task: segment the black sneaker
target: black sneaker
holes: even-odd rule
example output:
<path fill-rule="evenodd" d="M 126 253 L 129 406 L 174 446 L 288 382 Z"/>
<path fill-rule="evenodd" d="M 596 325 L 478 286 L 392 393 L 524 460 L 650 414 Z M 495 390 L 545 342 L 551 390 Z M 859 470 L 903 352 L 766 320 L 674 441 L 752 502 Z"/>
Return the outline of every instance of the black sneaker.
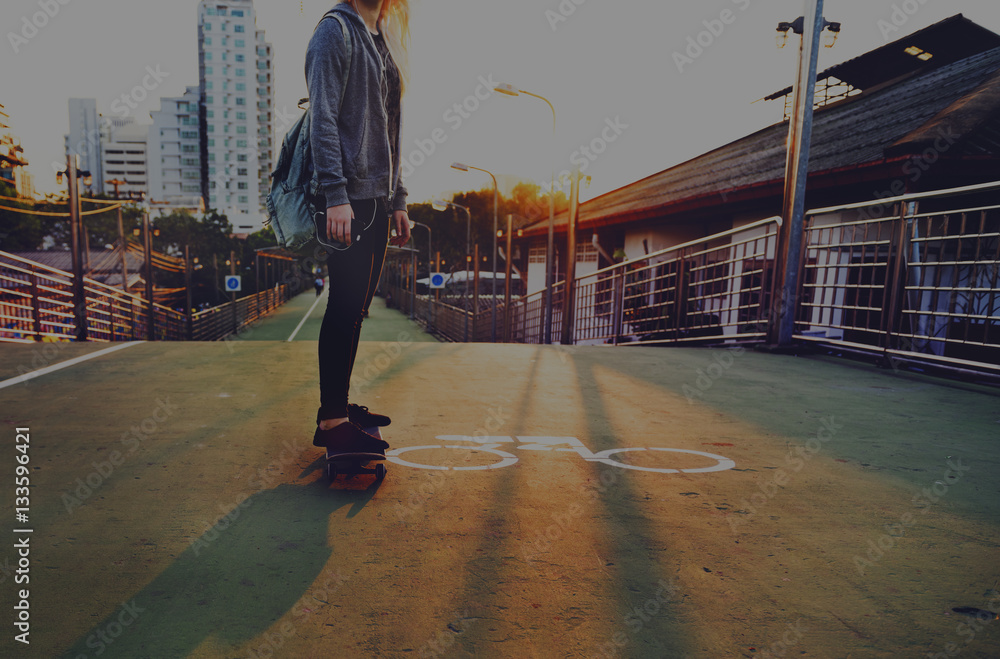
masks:
<path fill-rule="evenodd" d="M 336 453 L 377 453 L 384 454 L 389 445 L 385 441 L 366 433 L 359 427 L 351 422 L 344 422 L 329 430 L 317 429 L 312 443 L 316 446 L 324 447 Z"/>
<path fill-rule="evenodd" d="M 386 426 L 390 425 L 391 420 L 388 416 L 370 413 L 368 407 L 352 404 L 348 404 L 348 415 L 350 422 L 357 424 L 360 428 L 366 428 Z"/>

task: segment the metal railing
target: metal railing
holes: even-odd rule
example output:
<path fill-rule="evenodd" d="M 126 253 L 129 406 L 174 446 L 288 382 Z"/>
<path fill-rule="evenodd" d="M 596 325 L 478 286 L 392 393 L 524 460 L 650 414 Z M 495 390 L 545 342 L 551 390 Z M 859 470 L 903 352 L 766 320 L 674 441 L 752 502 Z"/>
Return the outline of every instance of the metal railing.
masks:
<path fill-rule="evenodd" d="M 812 210 L 806 213 L 799 289 L 793 301 L 796 341 L 881 355 L 882 360 L 931 362 L 954 369 L 1000 372 L 1000 182 Z M 773 283 L 779 218 L 769 218 L 645 255 L 639 260 L 616 264 L 578 278 L 573 286 L 568 342 L 578 344 L 710 344 L 765 341 L 774 311 Z M 411 292 L 412 262 L 402 277 L 383 279 L 384 285 L 402 300 L 408 314 L 412 298 L 416 300 L 415 316 L 451 340 L 489 341 L 491 316 L 495 312 L 507 342 L 542 343 L 545 291 L 512 299 L 508 309 L 480 295 L 478 308 L 469 300 L 460 299 L 447 306 Z M 554 285 L 552 335 L 558 342 L 566 317 L 566 282 Z M 460 331 L 467 318 L 471 329 L 468 334 Z"/>
<path fill-rule="evenodd" d="M 847 348 L 881 352 L 887 360 L 911 360 L 936 363 L 956 368 L 977 367 L 1000 371 L 1000 198 L 1000 182 L 937 192 L 894 197 L 877 202 L 819 209 L 808 212 L 805 229 L 803 272 L 795 335 L 796 339 L 823 342 Z"/>
<path fill-rule="evenodd" d="M 152 304 L 138 296 L 84 277 L 85 313 L 88 340 L 103 342 L 145 340 L 149 338 L 150 314 L 152 308 L 153 340 L 219 340 L 238 332 L 289 299 L 291 287 L 286 284 L 237 300 L 235 314 L 232 302 L 188 316 L 181 312 L 156 303 Z M 75 304 L 73 293 L 73 274 L 4 252 L 0 251 L 0 342 L 66 341 L 75 339 L 77 335 Z"/>

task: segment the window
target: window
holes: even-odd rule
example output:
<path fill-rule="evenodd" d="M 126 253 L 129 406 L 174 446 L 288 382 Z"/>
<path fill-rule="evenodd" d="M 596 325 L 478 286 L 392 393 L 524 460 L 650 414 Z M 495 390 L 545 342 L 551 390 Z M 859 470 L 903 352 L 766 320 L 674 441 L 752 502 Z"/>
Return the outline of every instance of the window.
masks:
<path fill-rule="evenodd" d="M 242 53 L 238 53 L 234 55 L 236 63 L 237 62 L 243 62 L 245 61 L 245 57 Z"/>
<path fill-rule="evenodd" d="M 241 181 L 242 182 L 238 182 L 238 189 L 241 190 L 247 190 L 249 185 L 245 182 Z"/>
<path fill-rule="evenodd" d="M 214 147 L 215 145 L 215 140 L 213 139 L 209 139 L 208 142 L 208 147 Z"/>
<path fill-rule="evenodd" d="M 212 7 L 208 7 L 206 11 L 207 15 L 213 16 L 217 15 L 217 13 L 216 8 Z"/>
<path fill-rule="evenodd" d="M 198 139 L 198 131 L 181 131 L 181 139 Z"/>
<path fill-rule="evenodd" d="M 247 140 L 245 139 L 239 139 L 241 140 L 237 140 L 237 148 L 247 148 Z"/>
<path fill-rule="evenodd" d="M 244 204 L 248 203 L 248 196 L 244 195 L 240 195 L 239 198 L 239 203 L 243 203 Z"/>
<path fill-rule="evenodd" d="M 217 14 L 220 16 L 226 16 L 227 14 L 227 8 L 223 7 L 219 7 L 217 10 Z"/>
<path fill-rule="evenodd" d="M 211 23 L 206 21 L 204 24 L 203 29 L 206 31 L 211 31 L 212 29 L 212 25 Z"/>
<path fill-rule="evenodd" d="M 236 112 L 236 119 L 239 120 L 246 120 L 247 116 L 246 117 L 246 112 Z"/>
<path fill-rule="evenodd" d="M 206 96 L 206 104 L 214 104 L 214 97 L 212 96 Z"/>
<path fill-rule="evenodd" d="M 207 66 L 205 68 L 205 75 L 210 76 L 210 75 L 214 75 L 213 67 Z"/>
<path fill-rule="evenodd" d="M 234 74 L 238 77 L 244 77 L 246 76 L 246 72 L 245 68 L 237 68 Z"/>
<path fill-rule="evenodd" d="M 209 118 L 214 118 L 214 110 L 207 110 L 206 113 L 206 117 Z"/>
<path fill-rule="evenodd" d="M 247 162 L 248 158 L 247 159 L 247 154 L 238 154 L 238 162 Z"/>
<path fill-rule="evenodd" d="M 248 169 L 246 168 L 238 168 L 237 173 L 238 176 L 247 176 L 248 174 Z M 242 155 L 244 154 L 239 154 Z"/>
<path fill-rule="evenodd" d="M 198 153 L 198 145 L 182 145 L 182 151 L 186 153 Z"/>
<path fill-rule="evenodd" d="M 236 39 L 235 42 L 235 47 L 240 48 L 244 48 L 245 46 L 245 40 L 241 39 Z"/>
<path fill-rule="evenodd" d="M 234 32 L 239 33 L 243 33 L 244 31 L 244 26 L 239 24 L 238 24 L 234 26 Z"/>
<path fill-rule="evenodd" d="M 237 133 L 240 134 L 246 134 L 247 132 L 247 127 L 244 125 L 241 125 L 237 126 Z"/>
<path fill-rule="evenodd" d="M 209 51 L 208 51 L 206 52 L 205 53 L 205 61 L 209 61 L 213 59 L 213 53 Z"/>
<path fill-rule="evenodd" d="M 246 84 L 244 83 L 236 83 L 236 91 L 246 91 Z"/>
<path fill-rule="evenodd" d="M 231 16 L 236 17 L 244 17 L 244 11 L 242 10 L 238 10 L 234 9 L 231 13 Z"/>
<path fill-rule="evenodd" d="M 205 37 L 204 40 L 204 44 L 208 46 L 210 46 L 212 45 L 212 41 L 211 37 Z"/>
<path fill-rule="evenodd" d="M 205 86 L 207 91 L 213 89 L 213 82 L 211 81 L 206 81 Z"/>
<path fill-rule="evenodd" d="M 236 105 L 241 106 L 245 105 L 247 100 L 243 97 L 237 97 L 236 100 Z"/>

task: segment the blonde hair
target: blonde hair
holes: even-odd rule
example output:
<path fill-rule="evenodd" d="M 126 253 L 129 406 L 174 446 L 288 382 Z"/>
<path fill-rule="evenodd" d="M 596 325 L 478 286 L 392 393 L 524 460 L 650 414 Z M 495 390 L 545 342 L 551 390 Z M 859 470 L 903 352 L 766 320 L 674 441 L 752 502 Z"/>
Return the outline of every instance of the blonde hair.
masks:
<path fill-rule="evenodd" d="M 383 35 L 390 53 L 400 73 L 401 94 L 405 92 L 409 79 L 409 59 L 408 54 L 410 34 L 409 25 L 409 0 L 383 0 L 378 21 L 379 28 Z M 360 14 L 354 0 L 341 0 L 341 2 L 349 4 Z"/>

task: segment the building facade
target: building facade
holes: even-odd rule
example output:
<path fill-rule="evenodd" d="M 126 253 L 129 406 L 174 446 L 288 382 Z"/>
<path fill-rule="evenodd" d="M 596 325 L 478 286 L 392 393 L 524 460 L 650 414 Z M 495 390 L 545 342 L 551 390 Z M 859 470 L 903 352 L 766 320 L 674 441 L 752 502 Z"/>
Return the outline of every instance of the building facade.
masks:
<path fill-rule="evenodd" d="M 148 192 L 147 145 L 150 126 L 138 124 L 132 118 L 116 119 L 106 120 L 101 142 L 101 164 L 103 173 L 104 193 L 111 196 L 117 195 L 123 198 L 131 198 L 145 197 Z"/>
<path fill-rule="evenodd" d="M 153 208 L 164 212 L 185 209 L 200 213 L 204 207 L 202 196 L 202 174 L 201 133 L 199 125 L 200 103 L 200 92 L 198 87 L 188 87 L 183 96 L 161 99 L 161 109 L 151 113 L 153 123 L 149 130 L 147 143 L 148 181 L 148 200 Z"/>
<path fill-rule="evenodd" d="M 91 98 L 72 98 L 68 100 L 69 120 L 69 134 L 65 137 L 66 155 L 80 155 L 80 169 L 91 172 L 92 182 L 88 192 L 93 194 L 103 190 L 103 174 L 101 170 L 101 137 L 102 131 L 101 118 L 97 111 L 96 100 Z"/>
<path fill-rule="evenodd" d="M 262 216 L 268 176 L 273 166 L 273 79 L 272 48 L 265 38 L 264 32 L 256 29 L 255 11 L 251 0 L 202 0 L 198 9 L 199 77 L 201 140 L 200 144 L 202 196 L 206 207 L 225 213 L 237 232 L 256 231 L 262 227 Z"/>

